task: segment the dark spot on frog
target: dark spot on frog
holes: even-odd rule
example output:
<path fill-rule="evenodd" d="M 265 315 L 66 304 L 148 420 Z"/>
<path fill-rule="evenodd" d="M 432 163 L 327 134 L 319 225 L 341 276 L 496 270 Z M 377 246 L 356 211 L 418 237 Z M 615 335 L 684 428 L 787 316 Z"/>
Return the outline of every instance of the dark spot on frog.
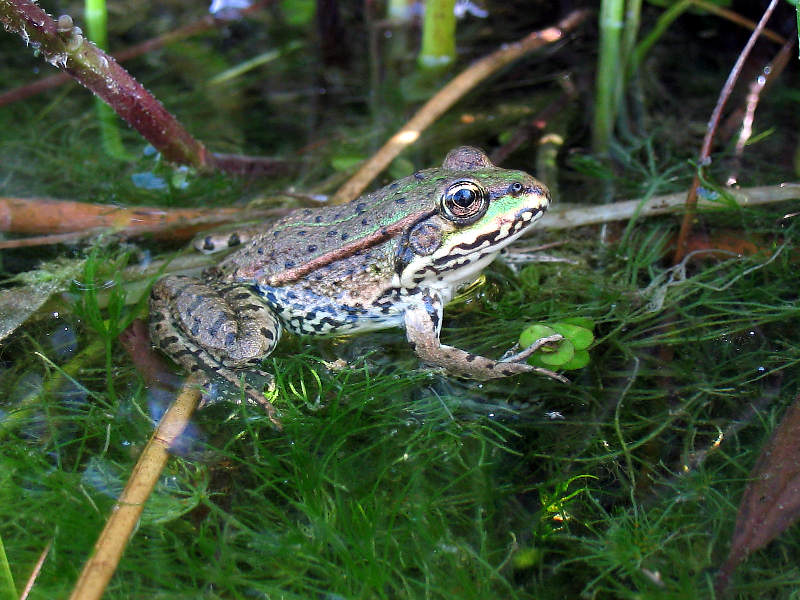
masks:
<path fill-rule="evenodd" d="M 414 175 L 414 177 L 415 179 L 420 181 L 425 179 L 425 175 L 423 173 L 419 172 L 415 172 Z"/>
<path fill-rule="evenodd" d="M 210 336 L 215 337 L 225 322 L 227 318 L 227 316 L 221 313 L 214 323 L 208 330 Z M 250 307 L 244 307 L 246 309 Z"/>
<path fill-rule="evenodd" d="M 389 186 L 390 191 L 391 190 L 396 190 L 399 186 L 399 185 L 396 181 Z"/>
<path fill-rule="evenodd" d="M 319 215 L 315 217 L 314 222 L 317 223 L 321 223 L 322 221 L 322 216 Z"/>
<path fill-rule="evenodd" d="M 363 226 L 367 226 L 368 224 L 368 219 L 364 218 L 365 219 L 362 219 L 361 223 Z"/>
<path fill-rule="evenodd" d="M 366 210 L 366 204 L 367 203 L 361 202 L 356 205 L 356 214 L 362 214 L 367 211 Z"/>
<path fill-rule="evenodd" d="M 476 359 L 476 355 L 469 353 L 466 357 L 466 361 L 471 363 L 472 362 Z"/>
<path fill-rule="evenodd" d="M 201 295 L 197 295 L 194 301 L 186 310 L 186 316 L 191 316 L 196 309 L 204 302 L 205 298 Z"/>
<path fill-rule="evenodd" d="M 261 335 L 270 340 L 274 340 L 274 336 L 273 332 L 264 327 L 260 328 Z"/>
<path fill-rule="evenodd" d="M 241 239 L 237 233 L 232 233 L 228 240 L 228 246 L 231 247 L 239 245 L 241 243 Z"/>
<path fill-rule="evenodd" d="M 348 239 L 349 235 L 350 234 L 346 233 L 347 232 L 341 234 L 341 238 L 343 241 Z"/>
<path fill-rule="evenodd" d="M 298 236 L 304 236 L 306 235 L 306 231 L 304 230 L 300 230 L 296 232 Z"/>
<path fill-rule="evenodd" d="M 503 375 L 507 376 L 511 376 L 515 374 L 513 370 L 509 369 L 505 369 L 501 371 Z"/>
<path fill-rule="evenodd" d="M 309 245 L 307 248 L 308 253 L 312 253 L 316 252 L 317 248 L 317 246 L 315 245 Z"/>
<path fill-rule="evenodd" d="M 334 237 L 338 235 L 338 233 L 336 230 L 332 229 L 328 231 L 327 236 L 328 237 Z"/>
<path fill-rule="evenodd" d="M 303 215 L 306 216 L 310 216 L 313 212 L 312 210 L 307 208 L 303 210 Z"/>
<path fill-rule="evenodd" d="M 257 252 L 259 255 L 263 255 L 265 250 L 263 247 L 259 247 L 257 250 Z"/>
<path fill-rule="evenodd" d="M 226 342 L 224 342 L 226 346 L 232 346 L 235 342 L 236 335 L 232 332 L 229 332 L 226 336 L 225 341 Z"/>
<path fill-rule="evenodd" d="M 279 237 L 278 236 L 280 232 L 279 230 L 274 230 L 273 232 L 273 236 L 275 237 Z"/>
<path fill-rule="evenodd" d="M 406 203 L 406 199 L 405 197 L 395 198 L 395 203 L 399 205 L 402 205 Z"/>

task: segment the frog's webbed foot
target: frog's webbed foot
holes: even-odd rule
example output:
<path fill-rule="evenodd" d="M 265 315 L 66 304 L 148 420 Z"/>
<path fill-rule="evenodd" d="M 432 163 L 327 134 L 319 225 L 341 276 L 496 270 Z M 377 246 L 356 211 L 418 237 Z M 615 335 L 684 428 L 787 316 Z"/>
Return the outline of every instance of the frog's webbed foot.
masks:
<path fill-rule="evenodd" d="M 262 358 L 270 353 L 279 339 L 281 330 L 277 318 L 262 302 L 254 290 L 245 285 L 213 286 L 188 277 L 170 276 L 157 282 L 153 288 L 151 298 L 150 336 L 154 344 L 174 360 L 193 373 L 203 371 L 210 382 L 219 377 L 239 389 L 242 385 L 248 401 L 263 406 L 273 423 L 280 426 L 274 407 L 250 382 L 240 382 L 238 369 L 257 371 Z M 258 372 L 271 381 L 273 376 L 263 372 Z"/>
<path fill-rule="evenodd" d="M 533 349 L 528 349 L 500 360 L 496 360 L 470 353 L 454 347 L 442 344 L 439 339 L 442 313 L 442 306 L 438 298 L 427 297 L 419 306 L 408 308 L 405 313 L 405 326 L 408 340 L 422 361 L 440 367 L 453 374 L 473 379 L 484 380 L 506 377 L 522 373 L 535 372 L 568 383 L 567 379 L 549 370 L 533 366 L 524 362 L 533 352 L 545 344 L 555 342 L 562 336 L 551 336 L 538 341 L 533 345 Z"/>

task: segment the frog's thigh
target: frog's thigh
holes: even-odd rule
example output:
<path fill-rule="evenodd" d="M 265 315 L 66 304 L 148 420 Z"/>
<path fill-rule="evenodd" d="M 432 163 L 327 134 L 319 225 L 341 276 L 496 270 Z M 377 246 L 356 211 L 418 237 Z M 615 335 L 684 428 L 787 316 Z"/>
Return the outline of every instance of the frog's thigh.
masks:
<path fill-rule="evenodd" d="M 234 285 L 217 288 L 192 278 L 173 276 L 162 279 L 153 288 L 151 305 L 153 314 L 151 321 L 151 335 L 154 341 L 168 353 L 183 363 L 192 359 L 180 360 L 186 354 L 180 346 L 198 348 L 207 355 L 205 359 L 192 352 L 202 363 L 209 357 L 216 363 L 230 367 L 239 367 L 259 360 L 270 353 L 279 339 L 281 330 L 277 318 L 263 303 L 260 298 L 251 288 L 241 285 Z"/>
<path fill-rule="evenodd" d="M 455 375 L 481 380 L 505 377 L 520 373 L 532 371 L 532 367 L 526 364 L 500 362 L 450 346 L 442 344 L 439 340 L 439 332 L 442 314 L 441 310 L 436 310 L 436 304 L 427 302 L 417 307 L 409 307 L 405 313 L 405 324 L 407 339 L 423 362 L 440 367 Z"/>

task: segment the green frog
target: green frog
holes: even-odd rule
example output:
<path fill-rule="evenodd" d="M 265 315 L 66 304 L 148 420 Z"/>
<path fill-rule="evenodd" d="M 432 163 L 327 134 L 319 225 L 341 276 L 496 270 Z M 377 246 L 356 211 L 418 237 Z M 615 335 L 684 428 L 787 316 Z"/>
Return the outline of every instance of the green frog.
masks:
<path fill-rule="evenodd" d="M 524 363 L 532 349 L 497 361 L 440 343 L 443 309 L 462 285 L 472 282 L 495 257 L 542 216 L 551 201 L 546 186 L 525 172 L 497 168 L 481 150 L 469 146 L 451 150 L 440 167 L 420 171 L 344 205 L 299 209 L 265 226 L 215 267 L 207 269 L 199 279 L 182 276 L 165 276 L 152 289 L 150 333 L 153 344 L 191 372 L 199 372 L 208 380 L 217 377 L 244 388 L 247 398 L 264 406 L 274 423 L 279 424 L 275 410 L 260 391 L 239 377 L 240 370 L 254 371 L 271 380 L 271 376 L 258 370 L 261 360 L 272 352 L 284 329 L 299 335 L 344 334 L 399 326 L 405 328 L 408 342 L 422 361 L 455 375 L 482 380 L 536 371 L 563 380 L 559 375 Z M 536 342 L 535 347 L 559 339 L 559 335 Z"/>

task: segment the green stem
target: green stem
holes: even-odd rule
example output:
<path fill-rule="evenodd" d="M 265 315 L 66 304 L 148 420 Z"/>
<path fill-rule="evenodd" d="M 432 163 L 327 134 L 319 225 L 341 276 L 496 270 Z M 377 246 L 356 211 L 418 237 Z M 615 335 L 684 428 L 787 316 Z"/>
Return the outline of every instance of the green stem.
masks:
<path fill-rule="evenodd" d="M 4 549 L 4 545 L 2 540 L 2 536 L 0 536 L 0 599 L 16 600 L 18 596 L 8 560 Z"/>
<path fill-rule="evenodd" d="M 620 47 L 624 6 L 624 0 L 602 0 L 599 23 L 600 27 L 600 49 L 598 63 L 595 106 L 593 140 L 593 148 L 596 153 L 605 154 L 608 149 L 613 129 L 616 112 L 615 100 L 617 85 L 617 79 L 620 75 Z"/>
<path fill-rule="evenodd" d="M 455 0 L 429 0 L 426 4 L 423 25 L 423 35 L 421 51 L 418 58 L 418 62 L 421 68 L 433 70 L 440 69 L 452 63 L 455 59 L 455 16 L 454 12 Z"/>
<path fill-rule="evenodd" d="M 638 44 L 633 52 L 633 55 L 628 65 L 628 75 L 632 74 L 638 69 L 649 50 L 662 35 L 671 24 L 693 4 L 692 0 L 681 0 L 664 11 L 649 34 Z"/>

